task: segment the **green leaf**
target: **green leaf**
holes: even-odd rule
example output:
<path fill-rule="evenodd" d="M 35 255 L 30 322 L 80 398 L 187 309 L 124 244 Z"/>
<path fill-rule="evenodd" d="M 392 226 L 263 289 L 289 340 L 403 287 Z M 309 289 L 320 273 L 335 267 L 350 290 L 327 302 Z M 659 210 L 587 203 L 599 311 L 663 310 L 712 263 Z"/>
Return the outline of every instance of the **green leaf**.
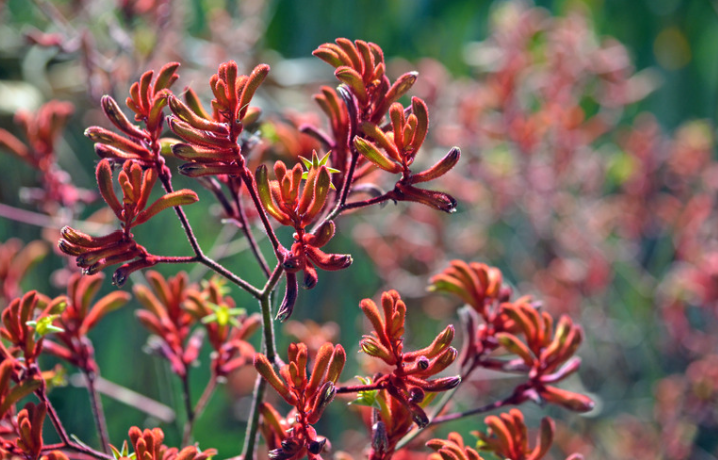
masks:
<path fill-rule="evenodd" d="M 367 391 L 359 391 L 357 394 L 357 399 L 349 402 L 348 404 L 353 405 L 357 405 L 371 407 L 381 411 L 381 406 L 378 401 L 377 397 L 379 390 L 369 390 Z M 360 376 L 355 377 L 364 385 L 369 385 L 372 383 L 370 378 L 364 378 Z"/>

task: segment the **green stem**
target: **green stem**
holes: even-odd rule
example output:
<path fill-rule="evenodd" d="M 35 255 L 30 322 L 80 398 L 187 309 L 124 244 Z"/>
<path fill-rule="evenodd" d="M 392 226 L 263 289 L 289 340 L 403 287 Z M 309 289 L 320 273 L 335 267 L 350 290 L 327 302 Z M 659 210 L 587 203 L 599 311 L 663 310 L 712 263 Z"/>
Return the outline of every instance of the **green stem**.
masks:
<path fill-rule="evenodd" d="M 195 416 L 191 401 L 191 397 L 188 372 L 180 379 L 182 380 L 183 400 L 185 408 L 187 419 L 184 427 L 182 441 L 182 447 L 189 445 L 191 437 Z"/>
<path fill-rule="evenodd" d="M 277 357 L 274 330 L 274 325 L 271 310 L 271 294 L 279 281 L 283 272 L 281 263 L 278 263 L 261 292 L 259 300 L 262 317 L 263 337 L 264 350 L 268 360 L 276 366 L 278 361 Z M 254 455 L 254 451 L 259 422 L 259 409 L 264 397 L 266 386 L 266 381 L 258 374 L 255 386 L 245 439 L 245 443 L 242 456 L 243 460 L 252 460 Z"/>
<path fill-rule="evenodd" d="M 259 407 L 263 400 L 266 387 L 266 382 L 261 375 L 258 375 L 255 384 L 249 421 L 245 437 L 245 441 L 243 451 L 241 458 L 245 460 L 254 460 L 254 452 L 259 423 L 259 418 L 260 414 Z"/>

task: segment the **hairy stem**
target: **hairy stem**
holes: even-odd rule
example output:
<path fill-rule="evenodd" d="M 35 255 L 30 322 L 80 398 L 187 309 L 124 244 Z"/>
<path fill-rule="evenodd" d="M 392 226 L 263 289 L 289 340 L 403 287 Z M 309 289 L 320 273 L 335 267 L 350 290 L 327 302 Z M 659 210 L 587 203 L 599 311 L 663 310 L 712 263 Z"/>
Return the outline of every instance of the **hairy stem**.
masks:
<path fill-rule="evenodd" d="M 274 330 L 273 319 L 271 313 L 271 294 L 279 281 L 283 272 L 281 263 L 278 263 L 263 289 L 260 299 L 260 305 L 262 316 L 263 338 L 264 350 L 269 361 L 277 365 L 277 361 L 276 347 L 274 337 Z M 266 381 L 258 374 L 253 395 L 252 405 L 245 438 L 245 443 L 242 458 L 246 460 L 253 460 L 255 442 L 258 429 L 259 419 L 259 407 L 263 401 L 266 385 Z"/>
<path fill-rule="evenodd" d="M 254 460 L 254 452 L 259 423 L 259 415 L 260 417 L 259 407 L 263 400 L 266 387 L 266 382 L 261 375 L 258 375 L 255 382 L 252 402 L 244 444 L 244 446 L 241 458 L 245 460 Z"/>
<path fill-rule="evenodd" d="M 265 258 L 261 251 L 248 223 L 244 209 L 242 205 L 239 190 L 235 194 L 233 191 L 237 212 L 237 219 L 244 234 L 249 244 L 251 250 L 259 264 L 263 272 L 268 279 L 270 276 L 270 270 Z M 237 183 L 238 187 L 241 187 L 241 183 Z"/>
<path fill-rule="evenodd" d="M 100 395 L 97 391 L 95 383 L 98 375 L 94 372 L 83 370 L 87 383 L 87 388 L 90 399 L 92 410 L 101 444 L 103 452 L 110 455 L 109 438 L 106 420 Z"/>
<path fill-rule="evenodd" d="M 273 246 L 277 260 L 281 262 L 284 259 L 281 251 L 282 247 L 274 231 L 263 207 L 257 191 L 250 171 L 245 166 L 245 168 L 242 174 L 242 178 L 253 201 L 255 207 L 259 215 L 265 230 Z"/>
<path fill-rule="evenodd" d="M 101 459 L 113 459 L 113 457 L 107 454 L 95 450 L 87 446 L 72 441 L 68 435 L 57 413 L 46 394 L 44 386 L 35 392 L 35 394 L 41 401 L 45 403 L 47 410 L 47 414 L 51 421 L 61 441 L 61 445 L 65 448 L 71 450 L 93 457 Z"/>
<path fill-rule="evenodd" d="M 199 261 L 199 258 L 196 256 L 180 257 L 170 256 L 152 256 L 152 260 L 158 263 L 176 264 L 185 263 L 194 263 Z"/>
<path fill-rule="evenodd" d="M 361 385 L 338 387 L 336 389 L 336 394 L 347 393 L 353 393 L 363 391 L 369 391 L 381 389 L 384 383 L 381 382 L 368 385 Z"/>
<path fill-rule="evenodd" d="M 204 390 L 201 396 L 194 409 L 195 419 L 199 418 L 209 402 L 212 396 L 217 385 L 217 376 L 213 373 Z"/>
<path fill-rule="evenodd" d="M 393 198 L 387 193 L 377 197 L 368 200 L 358 201 L 347 203 L 338 211 L 341 212 L 348 210 L 357 209 L 373 205 L 383 203 Z"/>
<path fill-rule="evenodd" d="M 260 299 L 260 306 L 262 317 L 262 322 L 264 343 L 266 350 L 266 355 L 270 362 L 274 362 L 276 358 L 276 346 L 274 342 L 274 325 L 271 312 L 270 297 L 271 292 L 282 274 L 281 266 L 278 264 L 272 275 L 266 286 Z"/>
<path fill-rule="evenodd" d="M 190 441 L 195 417 L 195 413 L 191 401 L 191 397 L 188 372 L 182 376 L 182 392 L 184 405 L 187 418 L 183 431 L 182 446 L 187 446 Z"/>
<path fill-rule="evenodd" d="M 215 261 L 205 256 L 196 238 L 184 211 L 180 205 L 173 208 L 176 213 L 191 246 L 196 256 L 197 262 L 201 263 L 224 277 L 257 298 L 261 295 L 260 291 L 252 285 L 236 275 Z M 171 193 L 173 190 L 169 176 L 170 175 L 161 171 L 159 176 L 164 188 L 167 193 Z"/>

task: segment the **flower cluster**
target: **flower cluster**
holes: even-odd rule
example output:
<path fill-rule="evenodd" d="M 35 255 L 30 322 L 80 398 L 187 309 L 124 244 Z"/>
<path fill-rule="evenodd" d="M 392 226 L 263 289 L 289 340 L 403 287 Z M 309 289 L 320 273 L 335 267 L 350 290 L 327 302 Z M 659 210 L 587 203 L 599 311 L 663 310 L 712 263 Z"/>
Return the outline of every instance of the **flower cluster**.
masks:
<path fill-rule="evenodd" d="M 461 383 L 461 378 L 457 376 L 430 379 L 444 370 L 454 362 L 458 354 L 457 350 L 450 345 L 454 337 L 454 327 L 449 326 L 439 333 L 430 345 L 420 350 L 405 352 L 403 348 L 403 337 L 405 324 L 406 306 L 396 291 L 389 291 L 382 294 L 381 303 L 383 319 L 376 304 L 371 299 L 364 299 L 360 305 L 362 310 L 374 329 L 370 335 L 365 335 L 360 344 L 361 350 L 368 355 L 379 359 L 393 368 L 391 373 L 375 375 L 371 386 L 379 391 L 373 396 L 378 404 L 377 415 L 379 420 L 374 424 L 374 436 L 372 458 L 391 458 L 397 443 L 410 429 L 412 421 L 420 428 L 425 427 L 430 421 L 423 407 L 431 400 L 428 394 L 450 390 Z"/>
<path fill-rule="evenodd" d="M 315 428 L 337 394 L 354 393 L 371 425 L 369 460 L 390 460 L 411 438 L 429 425 L 527 401 L 555 403 L 577 411 L 588 411 L 593 404 L 587 397 L 552 386 L 577 370 L 580 361 L 573 356 L 582 340 L 582 330 L 565 315 L 557 322 L 528 297 L 513 300 L 498 268 L 458 261 L 432 281 L 434 290 L 455 293 L 470 306 L 461 313 L 465 339 L 461 354 L 453 346 L 455 327 L 448 324 L 424 349 L 404 350 L 407 307 L 396 290 L 384 292 L 379 305 L 367 298 L 359 304 L 372 329 L 358 343 L 370 369 L 356 386 L 337 384 L 347 359 L 343 346 L 321 341 L 332 333 L 317 325 L 303 331 L 308 342 L 289 345 L 286 364 L 277 356 L 271 310 L 277 287 L 284 278 L 287 287 L 275 317 L 282 322 L 293 313 L 300 285 L 311 290 L 319 281 L 318 269 L 333 271 L 350 267 L 353 256 L 326 252 L 343 213 L 388 202 L 409 201 L 424 204 L 424 212 L 455 212 L 458 202 L 447 193 L 417 187 L 443 177 L 458 164 L 462 154 L 456 146 L 431 166 L 417 167 L 429 149 L 429 108 L 423 98 L 413 97 L 407 107 L 401 101 L 417 81 L 418 72 L 407 72 L 391 83 L 382 50 L 373 43 L 342 39 L 320 46 L 313 54 L 334 67 L 338 88 L 324 87 L 314 99 L 329 119 L 329 134 L 305 122 L 311 118 L 290 117 L 291 135 L 300 147 L 285 150 L 302 154 L 289 158 L 258 142 L 260 109 L 251 105 L 259 91 L 272 91 L 265 83 L 271 68 L 261 63 L 245 76 L 235 61 L 224 62 L 208 82 L 213 99 L 207 111 L 191 87 L 178 94 L 170 89 L 179 78 L 177 62 L 168 63 L 157 72 L 147 71 L 131 86 L 124 104 L 133 112 L 133 121 L 110 95 L 101 98 L 102 111 L 116 131 L 95 125 L 85 130 L 100 158 L 95 174 L 100 195 L 121 225 L 115 232 L 79 232 L 74 215 L 60 233 L 59 250 L 73 258 L 83 272 L 68 277 L 67 295 L 52 300 L 33 291 L 12 302 L 2 313 L 0 362 L 0 453 L 25 460 L 66 460 L 64 452 L 84 457 L 153 460 L 209 460 L 217 451 L 200 451 L 192 439 L 194 424 L 218 385 L 250 361 L 258 373 L 242 458 L 253 460 L 256 432 L 262 432 L 272 460 L 318 460 L 332 446 Z M 148 270 L 133 291 L 142 307 L 135 316 L 151 334 L 147 349 L 163 358 L 181 381 L 185 418 L 181 448 L 166 447 L 163 430 L 131 428 L 122 449 L 111 447 L 97 387 L 99 369 L 88 334 L 105 315 L 127 303 L 131 295 L 116 291 L 95 301 L 105 268 L 117 264 L 112 283 L 122 286 L 131 273 L 160 264 L 199 263 L 216 275 L 195 285 L 184 271 L 170 278 Z M 183 208 L 199 200 L 194 190 L 173 190 L 171 161 L 183 161 L 178 171 L 209 190 L 222 208 L 222 223 L 240 231 L 264 278 L 258 286 L 243 265 L 237 274 L 214 259 L 227 256 L 220 245 L 205 253 Z M 38 360 L 43 350 L 78 367 L 85 376 L 103 453 L 69 436 L 47 396 L 51 374 L 40 371 Z M 466 413 L 441 414 L 454 391 L 477 368 L 525 374 L 529 380 L 518 385 L 508 398 Z M 486 418 L 490 433 L 479 436 L 486 450 L 520 460 L 540 460 L 550 446 L 554 424 L 544 420 L 539 445 L 529 450 L 522 414 L 513 410 L 506 416 Z M 192 251 L 190 256 L 157 256 L 136 240 L 134 230 L 168 208 L 173 208 Z M 61 122 L 46 114 L 34 124 L 44 127 L 36 133 L 28 131 L 28 140 L 43 139 L 48 146 L 32 146 L 37 155 L 0 131 L 0 143 L 45 172 Z M 0 255 L 0 277 L 5 295 L 14 289 L 33 257 L 19 258 L 3 246 Z M 454 433 L 448 441 L 431 441 L 436 460 L 480 460 L 479 454 Z M 206 338 L 210 346 L 210 380 L 195 404 L 190 371 L 201 357 Z M 258 302 L 261 314 L 248 314 L 244 304 L 230 295 L 226 282 L 233 283 Z M 268 384 L 293 408 L 284 416 L 263 398 Z M 47 413 L 61 441 L 56 445 L 44 446 L 40 429 Z M 269 262 L 254 232 L 259 225 L 275 257 Z M 263 355 L 248 340 L 261 327 Z M 19 401 L 32 395 L 39 401 L 16 414 Z M 300 134 L 313 136 L 311 155 L 298 140 Z M 460 364 L 459 375 L 441 376 L 455 363 Z M 158 181 L 164 192 L 152 202 L 151 196 Z M 444 393 L 431 416 L 428 409 L 439 393 Z M 291 242 L 284 234 L 279 225 L 294 230 Z"/>
<path fill-rule="evenodd" d="M 170 108 L 174 114 L 169 121 L 169 125 L 173 132 L 185 142 L 173 145 L 172 149 L 173 155 L 190 162 L 180 166 L 180 172 L 191 177 L 212 176 L 238 176 L 244 172 L 244 160 L 238 140 L 245 126 L 252 124 L 260 115 L 260 110 L 249 105 L 253 96 L 266 77 L 270 69 L 266 64 L 256 67 L 250 75 L 238 75 L 238 68 L 234 60 L 220 65 L 218 73 L 211 77 L 210 86 L 215 98 L 212 102 L 212 110 L 211 115 L 206 112 L 195 93 L 191 90 L 185 93 L 186 104 L 173 96 L 170 100 Z M 224 182 L 230 182 L 227 177 Z"/>
<path fill-rule="evenodd" d="M 132 288 L 143 309 L 137 311 L 136 316 L 142 325 L 162 341 L 157 350 L 161 356 L 169 361 L 173 372 L 182 378 L 187 375 L 187 367 L 198 358 L 200 341 L 195 340 L 187 341 L 193 321 L 193 317 L 181 308 L 187 297 L 187 275 L 183 271 L 174 277 L 166 279 L 160 274 L 154 271 L 146 271 L 145 276 L 150 286 L 136 285 Z"/>
<path fill-rule="evenodd" d="M 43 403 L 38 404 L 28 403 L 17 415 L 16 423 L 17 429 L 17 438 L 13 440 L 0 440 L 0 455 L 4 458 L 23 460 L 68 460 L 67 456 L 59 450 L 51 450 L 44 443 L 42 437 L 42 433 L 44 421 L 47 414 L 47 406 Z M 48 452 L 43 456 L 43 451 Z"/>
<path fill-rule="evenodd" d="M 411 113 L 407 118 L 402 104 L 396 103 L 390 107 L 391 131 L 386 133 L 377 125 L 369 123 L 362 125 L 364 131 L 374 142 L 358 136 L 354 138 L 354 146 L 370 163 L 387 172 L 403 175 L 396 184 L 394 189 L 386 194 L 388 198 L 397 201 L 415 201 L 448 212 L 455 212 L 457 201 L 448 194 L 415 188 L 414 184 L 426 182 L 439 178 L 452 169 L 460 159 L 460 149 L 452 148 L 443 158 L 428 170 L 414 174 L 409 169 L 426 137 L 429 123 L 427 105 L 419 98 L 412 98 Z"/>
<path fill-rule="evenodd" d="M 503 458 L 509 458 L 513 460 L 540 460 L 547 455 L 553 441 L 555 427 L 553 421 L 547 417 L 543 418 L 537 438 L 536 444 L 533 448 L 529 447 L 527 430 L 522 413 L 515 408 L 506 413 L 500 414 L 499 416 L 493 415 L 486 417 L 484 421 L 488 428 L 487 434 L 480 432 L 473 432 L 479 439 L 478 447 L 483 450 L 487 450 Z M 580 454 L 573 454 L 566 460 L 579 460 L 583 458 Z"/>
<path fill-rule="evenodd" d="M 482 458 L 476 450 L 468 446 L 466 446 L 460 434 L 453 432 L 448 434 L 447 440 L 439 439 L 432 439 L 425 444 L 436 452 L 428 456 L 429 460 L 482 460 Z M 513 460 L 515 457 L 505 457 Z"/>
<path fill-rule="evenodd" d="M 248 340 L 260 326 L 260 314 L 247 315 L 246 310 L 236 307 L 234 300 L 228 294 L 228 290 L 224 283 L 217 279 L 212 279 L 204 284 L 204 288 L 200 291 L 195 289 L 188 290 L 184 308 L 194 319 L 202 323 L 207 334 L 209 342 L 213 349 L 211 368 L 215 377 L 225 377 L 238 368 L 246 364 L 251 364 L 256 351 Z"/>
<path fill-rule="evenodd" d="M 141 430 L 137 427 L 131 427 L 128 433 L 133 450 L 132 454 L 129 453 L 129 449 L 126 440 L 124 443 L 121 450 L 113 446 L 112 449 L 115 458 L 120 459 L 136 458 L 146 460 L 209 460 L 217 453 L 215 449 L 208 449 L 204 451 L 200 451 L 196 446 L 188 446 L 181 449 L 175 448 L 170 448 L 163 444 L 165 435 L 163 431 L 159 428 Z"/>
<path fill-rule="evenodd" d="M 65 360 L 86 372 L 91 373 L 97 372 L 97 365 L 94 359 L 94 350 L 87 336 L 88 332 L 93 329 L 104 316 L 121 307 L 129 301 L 131 296 L 127 292 L 115 291 L 92 303 L 100 287 L 105 275 L 83 276 L 78 273 L 71 276 L 68 283 L 67 296 L 62 298 L 64 305 L 56 320 L 61 330 L 55 331 L 52 339 L 46 339 L 44 343 L 44 349 L 49 353 Z"/>
<path fill-rule="evenodd" d="M 120 161 L 131 160 L 145 166 L 164 165 L 164 160 L 159 155 L 159 137 L 164 127 L 163 109 L 167 106 L 170 93 L 169 88 L 179 77 L 175 74 L 180 63 L 173 62 L 165 65 L 158 73 L 157 77 L 153 82 L 154 72 L 150 70 L 144 73 L 139 80 L 130 86 L 130 95 L 126 100 L 126 104 L 134 113 L 134 120 L 143 122 L 144 128 L 134 125 L 123 113 L 116 101 L 111 96 L 103 96 L 101 103 L 105 115 L 112 124 L 127 137 L 124 137 L 102 127 L 89 127 L 84 134 L 95 142 L 95 150 L 99 157 Z"/>
<path fill-rule="evenodd" d="M 554 330 L 554 317 L 546 311 L 540 311 L 537 305 L 528 296 L 511 301 L 511 291 L 502 286 L 502 274 L 498 269 L 479 263 L 468 264 L 455 259 L 444 272 L 432 278 L 432 290 L 456 294 L 470 306 L 471 310 L 464 310 L 462 321 L 467 339 L 462 352 L 462 371 L 466 376 L 478 367 L 514 372 L 525 372 L 530 380 L 516 387 L 513 394 L 509 399 L 512 403 L 519 403 L 528 399 L 541 403 L 550 402 L 578 412 L 590 411 L 594 404 L 589 397 L 551 386 L 577 371 L 580 365 L 580 358 L 574 356 L 582 340 L 583 332 L 566 314 L 561 316 Z M 516 355 L 517 359 L 503 360 L 492 357 L 498 350 Z M 474 311 L 482 317 L 483 323 L 478 326 Z"/>
<path fill-rule="evenodd" d="M 341 345 L 324 344 L 317 353 L 311 375 L 307 375 L 308 350 L 305 344 L 290 344 L 288 351 L 289 364 L 283 365 L 278 376 L 269 360 L 262 354 L 255 354 L 254 366 L 262 376 L 293 409 L 293 415 L 288 416 L 286 420 L 295 420 L 288 428 L 282 421 L 276 410 L 266 403 L 263 409 L 264 421 L 264 436 L 271 449 L 270 457 L 279 460 L 299 459 L 305 456 L 313 460 L 325 449 L 326 439 L 318 437 L 312 425 L 318 422 L 327 406 L 334 398 L 336 391 L 335 386 L 346 361 L 346 354 Z"/>
<path fill-rule="evenodd" d="M 138 164 L 129 160 L 125 161 L 118 177 L 123 194 L 122 202 L 119 201 L 113 189 L 111 161 L 104 159 L 97 165 L 96 176 L 101 195 L 107 204 L 121 222 L 122 229 L 102 237 L 92 237 L 67 226 L 62 229 L 62 238 L 59 243 L 60 250 L 68 255 L 76 257 L 77 266 L 82 267 L 85 274 L 94 274 L 108 266 L 123 263 L 113 274 L 113 282 L 118 285 L 124 284 L 129 274 L 136 270 L 152 266 L 158 263 L 143 247 L 136 243 L 131 232 L 133 227 L 144 223 L 160 212 L 171 207 L 191 204 L 199 200 L 196 193 L 186 189 L 169 193 L 155 200 L 151 205 L 147 205 L 151 191 L 157 179 L 156 170 L 151 168 L 143 171 Z"/>

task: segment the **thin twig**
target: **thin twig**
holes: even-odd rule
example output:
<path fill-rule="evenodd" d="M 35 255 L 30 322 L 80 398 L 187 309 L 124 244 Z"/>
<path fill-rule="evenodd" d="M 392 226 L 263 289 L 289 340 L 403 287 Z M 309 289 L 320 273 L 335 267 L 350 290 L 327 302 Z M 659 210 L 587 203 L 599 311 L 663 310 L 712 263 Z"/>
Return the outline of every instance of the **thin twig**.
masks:
<path fill-rule="evenodd" d="M 213 374 L 212 375 L 205 388 L 199 400 L 195 406 L 194 411 L 195 416 L 195 420 L 200 416 L 206 407 L 210 400 L 212 396 L 217 385 L 217 376 Z"/>
<path fill-rule="evenodd" d="M 181 206 L 174 206 L 175 213 L 176 213 L 190 244 L 197 258 L 197 262 L 201 263 L 224 277 L 249 293 L 256 298 L 259 298 L 261 294 L 259 290 L 218 263 L 204 255 L 184 211 Z M 171 183 L 168 173 L 161 172 L 159 176 L 164 188 L 167 193 L 172 193 L 173 189 Z"/>
<path fill-rule="evenodd" d="M 274 340 L 274 332 L 273 319 L 271 313 L 271 295 L 283 272 L 281 264 L 279 262 L 273 271 L 271 276 L 264 287 L 260 299 L 260 306 L 262 315 L 263 337 L 264 350 L 269 361 L 277 365 L 277 361 L 276 346 Z M 242 458 L 246 460 L 253 460 L 255 441 L 258 429 L 259 421 L 259 407 L 263 400 L 266 386 L 266 381 L 258 374 L 254 390 L 252 403 L 243 452 Z"/>
<path fill-rule="evenodd" d="M 487 412 L 509 405 L 513 405 L 518 402 L 516 395 L 511 395 L 511 396 L 477 408 L 472 409 L 467 411 L 440 416 L 431 421 L 431 426 L 479 414 Z"/>
<path fill-rule="evenodd" d="M 44 388 L 41 388 L 34 393 L 41 401 L 45 403 L 47 410 L 47 414 L 51 421 L 64 447 L 96 458 L 113 460 L 113 457 L 107 454 L 95 450 L 87 446 L 72 441 L 68 435 L 64 427 L 61 422 L 57 413 L 46 394 Z"/>
<path fill-rule="evenodd" d="M 144 412 L 150 416 L 156 418 L 162 422 L 166 423 L 170 423 L 175 420 L 175 412 L 170 407 L 127 388 L 97 376 L 95 380 L 95 391 Z M 79 374 L 70 376 L 70 383 L 74 386 L 87 386 L 86 379 Z"/>
<path fill-rule="evenodd" d="M 191 401 L 191 397 L 188 372 L 181 377 L 182 385 L 182 390 L 183 400 L 187 418 L 183 431 L 182 446 L 187 446 L 190 442 L 195 416 Z"/>
<path fill-rule="evenodd" d="M 95 420 L 99 437 L 103 452 L 109 455 L 110 453 L 108 429 L 100 395 L 96 390 L 95 385 L 97 374 L 83 369 L 87 384 L 87 388 L 90 399 L 92 410 Z"/>
<path fill-rule="evenodd" d="M 283 260 L 282 250 L 283 248 L 276 235 L 269 221 L 260 199 L 257 191 L 255 187 L 253 178 L 249 170 L 245 168 L 242 175 L 242 178 L 253 201 L 255 207 L 264 227 L 265 231 L 271 242 L 278 262 Z"/>
<path fill-rule="evenodd" d="M 260 250 L 258 244 L 248 223 L 241 201 L 239 190 L 237 190 L 235 194 L 233 191 L 237 212 L 237 220 L 248 242 L 251 249 L 263 272 L 268 279 L 270 276 L 270 270 L 266 260 Z M 241 187 L 241 182 L 239 182 L 237 186 Z"/>
<path fill-rule="evenodd" d="M 254 460 L 254 452 L 259 423 L 259 407 L 263 400 L 266 387 L 266 381 L 259 374 L 256 379 L 253 393 L 252 404 L 250 411 L 249 422 L 247 428 L 243 450 L 241 459 L 245 460 Z"/>
<path fill-rule="evenodd" d="M 69 225 L 89 234 L 93 235 L 108 234 L 116 229 L 111 226 L 92 222 L 76 220 L 67 221 L 56 219 L 51 216 L 13 207 L 5 204 L 0 203 L 0 216 L 9 219 L 19 222 L 39 227 L 46 228 L 61 229 L 64 225 Z"/>

